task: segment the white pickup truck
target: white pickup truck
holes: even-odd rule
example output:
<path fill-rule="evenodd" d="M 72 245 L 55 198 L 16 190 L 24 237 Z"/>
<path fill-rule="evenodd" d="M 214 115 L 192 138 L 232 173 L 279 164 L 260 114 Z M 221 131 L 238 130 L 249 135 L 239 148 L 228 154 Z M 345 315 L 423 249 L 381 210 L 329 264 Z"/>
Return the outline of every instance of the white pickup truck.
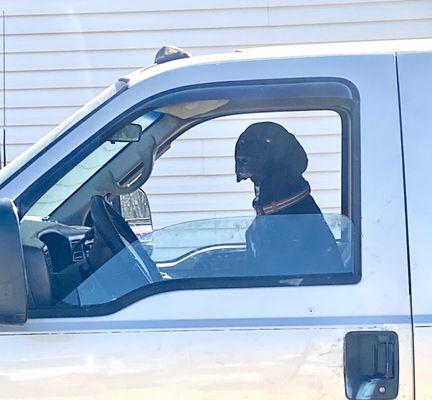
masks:
<path fill-rule="evenodd" d="M 371 55 L 352 48 L 349 54 L 293 54 L 292 49 L 259 49 L 214 56 L 192 57 L 177 48 L 162 48 L 153 65 L 123 77 L 0 172 L 0 399 L 261 399 L 432 399 L 432 269 L 430 263 L 432 212 L 429 159 L 432 147 L 432 52 L 383 52 Z M 252 214 L 184 222 L 153 231 L 147 198 L 140 189 L 171 144 L 194 127 L 217 118 L 255 113 L 322 111 L 335 112 L 341 120 L 340 161 L 340 208 L 324 215 L 344 263 L 341 267 L 322 266 L 318 258 L 307 271 L 298 268 L 291 256 L 263 259 L 258 268 L 250 269 L 246 236 L 254 219 Z M 298 222 L 281 215 L 274 240 L 285 237 Z M 303 245 L 317 240 L 310 234 Z"/>

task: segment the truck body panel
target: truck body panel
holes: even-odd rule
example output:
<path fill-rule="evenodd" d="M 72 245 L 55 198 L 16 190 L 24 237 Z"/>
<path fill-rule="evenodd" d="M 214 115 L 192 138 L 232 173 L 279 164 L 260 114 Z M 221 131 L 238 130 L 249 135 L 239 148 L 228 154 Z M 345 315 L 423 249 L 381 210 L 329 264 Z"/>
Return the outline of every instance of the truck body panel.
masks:
<path fill-rule="evenodd" d="M 48 398 L 103 399 L 156 397 L 162 399 L 218 399 L 222 398 L 281 399 L 342 399 L 346 398 L 346 366 L 344 342 L 349 332 L 395 332 L 398 339 L 399 399 L 414 399 L 414 372 L 417 398 L 425 399 L 432 396 L 428 365 L 432 320 L 427 294 L 432 272 L 427 267 L 427 247 L 424 243 L 432 210 L 428 201 L 427 157 L 432 138 L 428 131 L 432 117 L 429 109 L 432 102 L 417 94 L 432 86 L 429 70 L 432 65 L 432 53 L 395 55 L 395 54 L 259 59 L 241 55 L 230 60 L 208 58 L 198 62 L 183 60 L 137 72 L 130 76 L 130 87 L 114 98 L 56 141 L 0 189 L 0 196 L 16 200 L 32 188 L 53 169 L 61 168 L 69 154 L 114 120 L 136 105 L 169 91 L 181 91 L 190 86 L 208 84 L 306 78 L 335 78 L 347 80 L 358 90 L 360 102 L 360 145 L 357 149 L 361 167 L 361 194 L 355 201 L 361 211 L 361 280 L 355 284 L 273 287 L 225 288 L 168 291 L 140 299 L 115 312 L 100 316 L 31 318 L 23 326 L 0 326 L 0 398 L 12 399 Z M 386 387 L 372 387 L 369 396 L 385 393 Z"/>

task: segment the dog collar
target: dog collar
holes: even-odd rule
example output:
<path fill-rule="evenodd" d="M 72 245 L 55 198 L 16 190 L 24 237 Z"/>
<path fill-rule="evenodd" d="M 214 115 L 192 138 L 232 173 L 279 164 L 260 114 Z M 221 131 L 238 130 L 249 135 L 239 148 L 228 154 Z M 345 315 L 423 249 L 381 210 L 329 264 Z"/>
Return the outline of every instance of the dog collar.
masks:
<path fill-rule="evenodd" d="M 309 195 L 311 191 L 310 185 L 307 182 L 305 188 L 301 190 L 286 198 L 281 199 L 264 205 L 258 205 L 255 198 L 253 205 L 257 215 L 262 215 L 273 214 L 278 212 L 299 202 Z"/>

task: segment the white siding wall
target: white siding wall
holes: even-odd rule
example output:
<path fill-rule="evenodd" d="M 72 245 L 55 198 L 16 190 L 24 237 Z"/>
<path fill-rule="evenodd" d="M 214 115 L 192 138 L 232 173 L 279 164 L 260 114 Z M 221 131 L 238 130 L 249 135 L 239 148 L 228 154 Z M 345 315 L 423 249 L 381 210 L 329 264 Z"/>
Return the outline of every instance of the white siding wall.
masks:
<path fill-rule="evenodd" d="M 144 187 L 150 198 L 155 228 L 182 221 L 229 216 L 253 215 L 251 204 L 254 196 L 252 181 L 248 180 L 237 183 L 234 170 L 234 148 L 238 136 L 252 123 L 270 120 L 280 124 L 296 136 L 303 146 L 308 155 L 309 163 L 305 176 L 311 185 L 313 196 L 325 213 L 340 213 L 341 163 L 341 125 L 339 116 L 335 112 L 325 111 L 306 112 L 265 113 L 226 117 L 206 122 L 193 128 L 172 144 L 172 148 L 156 163 L 153 175 Z"/>
<path fill-rule="evenodd" d="M 38 0 L 1 0 L 0 7 L 5 11 L 6 47 L 6 122 L 8 160 L 13 158 L 118 77 L 152 62 L 158 48 L 166 44 L 175 44 L 185 48 L 196 55 L 231 50 L 243 47 L 296 43 L 432 37 L 432 0 L 378 1 L 362 0 L 176 0 L 153 2 L 138 0 Z M 160 214 L 162 223 L 181 219 L 180 210 L 173 214 L 167 210 L 175 204 L 184 208 L 191 203 L 191 196 L 181 195 L 192 175 L 203 183 L 200 194 L 193 195 L 197 202 L 209 198 L 211 190 L 205 173 L 197 177 L 193 165 L 198 161 L 187 154 L 187 145 L 176 150 L 176 157 L 167 157 L 156 170 L 157 175 L 149 185 L 149 192 L 154 196 L 153 207 Z M 243 210 L 245 202 L 230 210 L 231 197 L 238 195 L 231 186 L 222 197 L 215 191 L 218 205 L 227 213 Z M 333 153 L 324 146 L 320 151 L 322 174 L 334 172 L 337 162 Z M 208 166 L 214 165 L 232 171 L 232 161 L 226 153 L 204 157 Z M 172 176 L 169 167 L 176 159 L 177 168 L 185 168 L 181 176 Z M 214 187 L 224 186 L 229 177 L 219 174 Z M 330 209 L 337 206 L 331 195 L 321 205 Z M 169 182 L 169 194 L 162 191 L 161 181 Z M 316 125 L 297 117 L 295 124 Z M 195 208 L 196 218 L 210 215 Z M 329 192 L 334 189 L 334 180 L 328 179 Z M 315 147 L 324 142 L 315 134 Z M 314 122 L 322 122 L 325 131 L 326 116 Z M 207 204 L 212 204 L 216 197 L 212 197 Z M 182 160 L 182 167 L 178 167 L 178 160 Z M 176 193 L 176 202 L 171 201 Z"/>

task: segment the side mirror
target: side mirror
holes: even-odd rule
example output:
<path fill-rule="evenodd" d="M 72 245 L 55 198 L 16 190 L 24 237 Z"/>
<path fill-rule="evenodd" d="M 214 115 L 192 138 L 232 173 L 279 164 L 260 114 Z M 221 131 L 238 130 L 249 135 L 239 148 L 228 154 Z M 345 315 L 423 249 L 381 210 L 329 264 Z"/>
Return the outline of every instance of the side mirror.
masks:
<path fill-rule="evenodd" d="M 142 132 L 142 128 L 140 124 L 137 124 L 131 123 L 123 127 L 118 131 L 113 134 L 108 140 L 112 142 L 137 142 L 140 140 Z"/>
<path fill-rule="evenodd" d="M 27 282 L 26 277 L 22 243 L 21 244 L 20 228 L 17 211 L 13 202 L 9 199 L 0 199 L 0 219 L 1 223 L 0 228 L 0 324 L 22 324 L 26 322 L 27 318 Z"/>
<path fill-rule="evenodd" d="M 151 213 L 150 207 L 147 195 L 141 188 L 129 194 L 120 195 L 120 204 L 121 214 L 128 223 L 134 232 L 139 237 L 145 234 L 152 232 L 153 229 Z"/>

